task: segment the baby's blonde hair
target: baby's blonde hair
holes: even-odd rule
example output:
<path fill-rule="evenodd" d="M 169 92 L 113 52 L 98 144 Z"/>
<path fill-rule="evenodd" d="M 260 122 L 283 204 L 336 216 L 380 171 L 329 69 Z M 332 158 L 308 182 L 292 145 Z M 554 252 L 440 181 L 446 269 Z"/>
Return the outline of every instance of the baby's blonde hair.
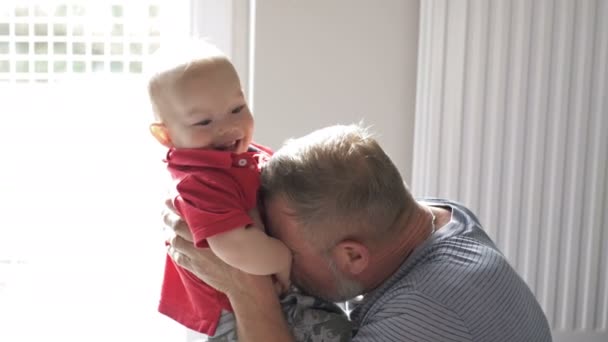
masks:
<path fill-rule="evenodd" d="M 150 57 L 144 66 L 144 72 L 147 77 L 148 83 L 148 93 L 152 106 L 153 111 L 156 119 L 161 121 L 161 98 L 166 89 L 190 70 L 196 67 L 207 63 L 220 62 L 230 63 L 228 57 L 216 46 L 204 39 L 192 38 L 186 39 L 178 39 L 163 43 L 159 49 L 153 54 Z"/>

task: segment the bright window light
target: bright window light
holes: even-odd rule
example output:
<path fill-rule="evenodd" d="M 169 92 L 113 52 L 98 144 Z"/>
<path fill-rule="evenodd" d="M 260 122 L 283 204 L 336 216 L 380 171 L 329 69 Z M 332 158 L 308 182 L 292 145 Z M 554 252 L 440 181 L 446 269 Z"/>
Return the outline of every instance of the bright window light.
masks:
<path fill-rule="evenodd" d="M 188 33 L 190 17 L 188 1 L 132 1 L 116 2 L 94 1 L 2 1 L 0 5 L 0 114 L 3 130 L 0 139 L 3 155 L 0 167 L 0 341 L 184 341 L 187 337 L 184 328 L 156 312 L 165 255 L 159 216 L 167 178 L 162 159 L 162 150 L 147 132 L 151 114 L 142 77 L 144 59 L 167 39 Z"/>

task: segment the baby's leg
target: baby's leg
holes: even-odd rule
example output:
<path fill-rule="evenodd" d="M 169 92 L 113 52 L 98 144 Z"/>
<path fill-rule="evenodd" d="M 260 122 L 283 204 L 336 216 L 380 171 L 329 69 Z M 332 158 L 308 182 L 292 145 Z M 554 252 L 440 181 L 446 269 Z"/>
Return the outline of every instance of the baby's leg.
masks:
<path fill-rule="evenodd" d="M 237 342 L 236 321 L 233 313 L 223 310 L 214 336 L 208 337 L 207 341 L 212 342 Z"/>
<path fill-rule="evenodd" d="M 281 302 L 288 324 L 297 342 L 346 342 L 351 340 L 352 334 L 352 326 L 345 313 L 340 307 L 333 303 L 326 302 L 318 298 L 307 296 L 297 292 L 291 292 L 284 297 Z"/>
<path fill-rule="evenodd" d="M 351 340 L 352 334 L 352 326 L 345 313 L 340 307 L 333 303 L 330 303 L 314 297 L 309 296 L 296 292 L 290 292 L 280 301 L 288 324 L 297 342 L 347 342 Z M 208 337 L 208 342 L 237 342 L 236 322 L 233 314 L 229 312 L 223 311 L 214 337 Z"/>

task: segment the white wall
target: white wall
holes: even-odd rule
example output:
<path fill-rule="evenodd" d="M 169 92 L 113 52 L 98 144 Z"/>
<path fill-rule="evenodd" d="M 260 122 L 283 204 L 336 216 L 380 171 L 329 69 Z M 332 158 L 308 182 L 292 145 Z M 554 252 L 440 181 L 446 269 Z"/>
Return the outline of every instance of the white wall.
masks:
<path fill-rule="evenodd" d="M 385 0 L 381 1 L 363 0 L 310 0 L 304 1 L 262 0 L 257 2 L 255 10 L 255 55 L 253 69 L 253 103 L 256 120 L 256 140 L 274 148 L 279 148 L 285 139 L 301 135 L 330 124 L 358 122 L 362 119 L 373 126 L 380 142 L 391 156 L 409 183 L 411 172 L 415 98 L 419 0 Z"/>

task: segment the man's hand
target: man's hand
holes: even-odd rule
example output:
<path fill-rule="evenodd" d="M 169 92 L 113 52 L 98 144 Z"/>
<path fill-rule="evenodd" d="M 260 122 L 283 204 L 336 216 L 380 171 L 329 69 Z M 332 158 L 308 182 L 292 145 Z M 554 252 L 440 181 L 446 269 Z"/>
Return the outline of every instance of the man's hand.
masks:
<path fill-rule="evenodd" d="M 191 242 L 193 242 L 193 238 L 191 233 L 186 223 L 179 215 L 173 204 L 173 200 L 170 198 L 165 200 L 165 207 L 162 212 L 163 224 L 164 222 L 163 230 L 167 235 L 168 240 L 175 235 L 180 236 L 181 238 Z"/>
<path fill-rule="evenodd" d="M 171 199 L 165 200 L 165 207 L 162 214 L 164 225 L 163 230 L 167 233 L 169 245 L 167 251 L 170 257 L 180 266 L 191 272 L 206 283 L 220 291 L 225 293 L 231 290 L 233 281 L 232 277 L 233 273 L 238 271 L 225 263 L 220 259 L 208 248 L 196 248 L 193 243 L 193 237 L 185 221 L 178 215 Z"/>
<path fill-rule="evenodd" d="M 228 265 L 221 260 L 208 248 L 196 248 L 193 243 L 193 239 L 186 224 L 177 214 L 171 200 L 167 200 L 165 204 L 165 209 L 163 213 L 164 229 L 171 236 L 168 240 L 168 254 L 177 264 L 191 272 L 206 283 L 227 295 L 232 305 L 237 321 L 238 337 L 240 341 L 295 341 L 288 328 L 270 276 L 255 276 L 241 271 Z M 260 222 L 257 212 L 254 221 Z"/>
<path fill-rule="evenodd" d="M 227 264 L 219 258 L 208 248 L 196 248 L 193 243 L 193 238 L 186 223 L 177 213 L 173 205 L 172 200 L 166 200 L 162 216 L 164 224 L 163 229 L 167 232 L 169 245 L 167 251 L 170 257 L 180 266 L 191 272 L 206 283 L 213 287 L 219 291 L 228 294 L 238 292 L 247 292 L 251 291 L 251 283 L 261 281 L 266 282 L 270 282 L 270 277 L 250 275 Z"/>
<path fill-rule="evenodd" d="M 191 272 L 206 283 L 218 290 L 225 293 L 238 289 L 238 283 L 234 277 L 235 274 L 240 271 L 226 264 L 220 259 L 208 248 L 201 249 L 194 246 L 191 241 L 186 240 L 180 236 L 176 235 L 169 239 L 168 255 L 180 266 Z"/>

